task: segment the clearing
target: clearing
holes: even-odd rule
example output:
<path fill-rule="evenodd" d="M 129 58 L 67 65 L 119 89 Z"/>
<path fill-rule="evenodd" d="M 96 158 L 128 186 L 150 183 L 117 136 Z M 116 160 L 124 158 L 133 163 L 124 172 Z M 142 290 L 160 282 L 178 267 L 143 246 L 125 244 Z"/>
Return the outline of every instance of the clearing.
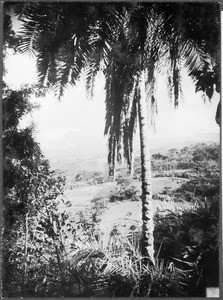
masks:
<path fill-rule="evenodd" d="M 64 194 L 71 204 L 71 206 L 65 209 L 70 213 L 73 218 L 77 219 L 80 212 L 83 212 L 83 215 L 86 220 L 94 220 L 97 224 L 98 228 L 105 233 L 111 232 L 114 227 L 118 228 L 121 233 L 127 231 L 133 226 L 138 227 L 141 223 L 141 201 L 133 201 L 128 199 L 120 201 L 110 202 L 109 197 L 117 192 L 118 185 L 116 181 L 114 182 L 107 182 L 94 185 L 77 187 L 71 190 L 66 190 Z M 183 180 L 178 178 L 172 179 L 169 177 L 156 177 L 152 178 L 153 194 L 161 194 L 164 187 L 169 187 L 173 190 L 181 186 Z M 185 208 L 185 203 L 182 204 L 164 200 L 153 199 L 153 209 L 155 213 L 157 210 L 162 211 L 167 209 L 172 211 L 179 210 L 183 205 Z M 135 187 L 138 195 L 141 193 L 141 182 L 138 180 L 133 180 L 131 185 Z M 61 209 L 66 207 L 61 205 Z"/>

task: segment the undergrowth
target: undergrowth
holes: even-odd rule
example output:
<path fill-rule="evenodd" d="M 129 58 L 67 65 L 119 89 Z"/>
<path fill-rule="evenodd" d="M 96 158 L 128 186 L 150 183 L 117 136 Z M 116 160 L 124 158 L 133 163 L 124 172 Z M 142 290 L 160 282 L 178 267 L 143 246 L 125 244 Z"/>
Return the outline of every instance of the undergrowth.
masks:
<path fill-rule="evenodd" d="M 186 270 L 193 268 L 193 273 L 191 276 L 188 287 L 188 293 L 192 296 L 205 296 L 205 287 L 219 287 L 219 198 L 216 196 L 210 199 L 206 198 L 204 201 L 198 200 L 191 209 L 185 209 L 176 213 L 169 211 L 169 213 L 165 215 L 155 215 L 155 229 L 154 233 L 155 245 L 156 248 L 160 247 L 159 257 L 165 260 L 172 260 L 180 268 Z"/>
<path fill-rule="evenodd" d="M 82 214 L 78 221 L 74 220 L 65 211 L 60 213 L 57 208 L 58 202 L 54 199 L 48 201 L 26 220 L 26 226 L 15 226 L 10 235 L 16 241 L 11 248 L 7 247 L 7 240 L 3 246 L 11 251 L 5 253 L 5 267 L 9 272 L 10 276 L 5 275 L 6 280 L 4 284 L 4 296 L 11 297 L 101 297 L 147 297 L 162 297 L 205 296 L 205 287 L 210 286 L 218 286 L 218 197 L 195 203 L 193 208 L 174 213 L 170 211 L 164 215 L 156 214 L 154 219 L 155 223 L 155 230 L 154 234 L 156 255 L 155 265 L 145 264 L 145 260 L 140 251 L 140 229 L 132 231 L 123 236 L 116 227 L 107 235 L 97 229 L 96 222 L 91 222 Z"/>

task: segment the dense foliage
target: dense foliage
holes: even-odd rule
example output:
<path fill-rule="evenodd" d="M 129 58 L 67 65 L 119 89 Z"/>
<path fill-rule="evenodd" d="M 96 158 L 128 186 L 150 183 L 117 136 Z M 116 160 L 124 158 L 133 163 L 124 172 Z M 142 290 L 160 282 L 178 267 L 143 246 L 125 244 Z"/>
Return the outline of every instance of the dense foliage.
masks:
<path fill-rule="evenodd" d="M 42 154 L 39 146 L 34 137 L 33 126 L 22 128 L 19 127 L 20 119 L 32 110 L 33 106 L 29 102 L 29 96 L 32 90 L 28 88 L 24 88 L 18 91 L 11 90 L 4 83 L 3 96 L 3 188 L 4 199 L 3 203 L 4 207 L 3 215 L 4 219 L 3 245 L 4 267 L 4 276 L 3 285 L 8 296 L 11 293 L 20 293 L 23 288 L 28 275 L 27 264 L 32 258 L 34 252 L 29 242 L 30 228 L 34 229 L 34 225 L 41 221 L 40 214 L 49 209 L 55 209 L 54 201 L 59 201 L 58 196 L 62 194 L 64 183 L 64 179 L 60 177 L 55 177 L 50 169 L 47 161 Z"/>
<path fill-rule="evenodd" d="M 156 224 L 154 233 L 157 247 L 160 245 L 160 249 L 159 256 L 167 261 L 172 261 L 180 268 L 186 270 L 193 270 L 191 274 L 191 279 L 187 289 L 189 294 L 192 296 L 205 296 L 205 291 L 206 287 L 219 287 L 219 196 L 214 196 L 203 202 L 197 202 L 197 204 L 189 210 L 184 210 L 180 213 L 176 213 L 170 212 L 164 216 L 156 215 L 155 220 Z"/>
<path fill-rule="evenodd" d="M 184 209 L 180 212 L 170 212 L 162 216 L 157 214 L 155 217 L 156 222 L 155 231 L 155 238 L 156 244 L 162 246 L 159 253 L 160 257 L 166 260 L 173 260 L 182 268 L 186 269 L 196 265 L 196 274 L 193 274 L 191 282 L 192 286 L 190 292 L 194 296 L 205 296 L 205 287 L 219 285 L 219 216 L 220 186 L 220 147 L 216 144 L 203 144 L 205 143 L 183 148 L 176 156 L 183 161 L 184 157 L 190 161 L 190 172 L 188 172 L 188 180 L 184 183 L 176 191 L 176 195 L 180 195 L 180 200 L 193 203 L 190 209 Z M 174 192 L 167 192 L 169 195 L 174 196 Z M 174 199 L 179 202 L 179 196 Z"/>
<path fill-rule="evenodd" d="M 203 165 L 208 164 L 212 164 L 216 165 L 216 164 L 220 158 L 220 147 L 216 144 L 209 144 L 199 143 L 189 146 L 187 146 L 181 149 L 170 149 L 167 153 L 163 154 L 159 153 L 152 154 L 152 163 L 153 171 L 164 171 L 176 169 L 181 170 L 186 170 L 191 169 L 195 170 L 199 167 L 202 162 Z M 201 163 L 200 164 L 197 167 L 197 163 Z"/>
<path fill-rule="evenodd" d="M 31 104 L 29 98 L 34 91 L 32 87 L 24 86 L 19 90 L 14 90 L 10 88 L 3 82 L 2 99 L 2 120 L 3 130 L 2 134 L 3 150 L 3 224 L 4 228 L 2 236 L 3 272 L 3 296 L 12 296 L 25 295 L 29 294 L 29 290 L 34 290 L 38 288 L 38 283 L 33 287 L 29 279 L 35 280 L 36 276 L 35 271 L 44 255 L 53 256 L 53 250 L 50 251 L 50 240 L 44 250 L 44 254 L 41 252 L 44 244 L 47 240 L 42 235 L 40 239 L 42 246 L 38 244 L 37 231 L 41 232 L 41 224 L 48 232 L 52 232 L 51 229 L 55 220 L 54 216 L 57 209 L 57 205 L 61 198 L 65 182 L 64 178 L 56 176 L 50 169 L 48 161 L 44 158 L 39 145 L 35 140 L 34 125 L 26 126 L 21 126 L 21 120 L 34 109 L 38 107 Z M 13 48 L 16 50 L 18 39 L 13 30 L 10 16 L 4 12 L 4 59 L 7 54 L 7 48 Z M 8 71 L 4 69 L 4 74 Z M 55 244 L 54 252 L 57 246 Z"/>

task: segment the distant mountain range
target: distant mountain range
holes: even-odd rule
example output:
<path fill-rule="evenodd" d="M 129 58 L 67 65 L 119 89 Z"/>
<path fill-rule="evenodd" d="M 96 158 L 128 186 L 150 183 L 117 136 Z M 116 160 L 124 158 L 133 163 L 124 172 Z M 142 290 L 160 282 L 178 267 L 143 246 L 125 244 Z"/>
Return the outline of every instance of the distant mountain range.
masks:
<path fill-rule="evenodd" d="M 207 144 L 212 143 L 220 143 L 220 134 L 214 133 L 201 133 L 200 135 L 192 136 L 188 137 L 187 139 L 185 138 L 170 139 L 157 141 L 156 142 L 157 147 L 151 147 L 151 152 L 154 153 L 161 152 L 165 152 L 169 150 L 171 148 L 175 148 L 180 149 L 186 146 L 193 145 L 191 144 L 201 143 L 203 142 Z"/>
<path fill-rule="evenodd" d="M 90 151 L 91 149 L 89 148 L 82 152 L 82 155 L 75 155 L 75 151 L 73 152 L 71 148 L 66 150 L 66 156 L 65 153 L 58 155 L 57 156 L 55 152 L 53 156 L 47 156 L 50 162 L 53 169 L 61 169 L 59 170 L 73 169 L 76 174 L 83 171 L 92 171 L 96 172 L 105 171 L 107 167 L 107 150 L 100 147 L 97 152 L 95 146 L 94 152 Z M 182 138 L 160 139 L 151 139 L 151 154 L 158 153 L 166 153 L 169 149 L 174 148 L 180 149 L 186 146 L 188 146 L 203 142 L 207 144 L 214 143 L 220 144 L 220 135 L 216 133 L 202 133 L 198 136 L 196 135 L 186 138 Z M 137 149 L 135 152 L 135 156 L 139 156 L 140 152 L 139 145 L 137 145 Z"/>
<path fill-rule="evenodd" d="M 99 134 L 93 133 L 86 131 L 77 131 L 70 128 L 65 128 L 65 130 L 52 132 L 45 134 L 45 138 L 40 142 L 44 155 L 51 161 L 75 161 L 91 159 L 96 159 L 94 160 L 103 159 L 106 163 L 107 157 L 107 137 L 103 137 L 103 131 Z M 207 127 L 200 132 L 194 128 L 194 132 L 188 134 L 187 136 L 184 130 L 184 135 L 180 136 L 178 132 L 177 137 L 172 131 L 165 135 L 161 135 L 151 130 L 150 147 L 152 153 L 166 151 L 171 148 L 180 148 L 194 143 L 203 142 L 219 142 L 220 139 L 219 129 L 217 125 L 215 129 L 209 128 Z M 139 156 L 140 150 L 139 139 L 139 135 L 136 133 L 135 144 L 135 154 Z"/>

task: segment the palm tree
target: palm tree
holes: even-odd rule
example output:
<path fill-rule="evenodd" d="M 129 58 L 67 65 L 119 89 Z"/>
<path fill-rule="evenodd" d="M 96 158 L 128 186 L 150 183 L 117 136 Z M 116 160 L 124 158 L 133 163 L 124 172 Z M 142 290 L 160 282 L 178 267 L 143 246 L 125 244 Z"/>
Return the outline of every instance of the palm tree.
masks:
<path fill-rule="evenodd" d="M 169 5 L 171 13 L 166 10 L 166 6 L 153 4 L 138 4 L 128 13 L 128 18 L 126 18 L 124 33 L 122 37 L 122 43 L 116 53 L 116 71 L 119 67 L 118 79 L 119 77 L 118 85 L 113 84 L 118 90 L 123 101 L 117 100 L 116 95 L 109 95 L 110 102 L 118 101 L 119 109 L 115 111 L 118 123 L 118 142 L 123 131 L 124 154 L 129 164 L 131 163 L 130 156 L 133 150 L 132 139 L 134 127 L 128 128 L 128 118 L 126 113 L 123 118 L 121 106 L 125 107 L 125 103 L 132 107 L 133 115 L 131 115 L 131 124 L 135 124 L 135 117 L 138 109 L 140 133 L 142 174 L 142 205 L 143 233 L 143 253 L 153 259 L 153 237 L 151 175 L 150 158 L 148 146 L 148 123 L 146 110 L 145 99 L 150 103 L 151 107 L 156 107 L 156 99 L 154 91 L 155 79 L 156 81 L 155 71 L 162 71 L 166 70 L 169 87 L 169 93 L 174 99 L 174 105 L 178 106 L 179 99 L 182 94 L 181 76 L 181 71 L 185 66 L 188 70 L 190 76 L 195 79 L 196 89 L 201 90 L 211 99 L 214 89 L 214 82 L 211 82 L 212 86 L 212 94 L 208 93 L 208 89 L 199 88 L 204 81 L 200 74 L 208 74 L 204 70 L 205 66 L 213 67 L 219 63 L 217 59 L 200 40 L 190 35 L 191 26 L 188 27 L 189 34 L 185 34 L 185 25 L 182 27 L 181 21 L 183 11 L 181 6 L 174 4 Z M 210 14 L 208 7 L 199 6 L 200 12 L 197 17 L 198 21 Z M 112 139 L 114 136 L 112 131 L 110 136 L 111 144 L 111 148 L 114 153 L 120 149 L 120 143 L 116 146 Z M 189 5 L 186 10 L 192 15 L 188 25 L 190 25 L 191 19 L 196 19 L 193 8 Z M 110 128 L 117 125 L 111 117 Z M 113 156 L 112 168 L 115 165 Z M 205 45 L 210 42 L 207 38 Z M 209 17 L 209 26 L 212 26 Z M 113 78 L 118 74 L 113 74 Z M 200 76 L 195 77 L 196 73 Z M 124 125 L 120 126 L 123 121 Z M 204 33 L 202 37 L 204 41 Z"/>
<path fill-rule="evenodd" d="M 52 88 L 59 98 L 63 95 L 64 90 L 68 84 L 74 85 L 80 77 L 81 73 L 85 72 L 87 93 L 91 95 L 93 91 L 95 76 L 102 69 L 106 79 L 106 121 L 105 132 L 108 136 L 110 175 L 114 175 L 115 162 L 122 159 L 122 146 L 124 155 L 131 169 L 133 148 L 133 136 L 136 124 L 137 114 L 139 122 L 141 147 L 142 182 L 143 253 L 154 261 L 152 207 L 151 176 L 150 156 L 148 146 L 148 122 L 152 120 L 152 116 L 149 121 L 145 102 L 149 103 L 150 111 L 156 111 L 155 85 L 157 72 L 165 72 L 168 80 L 169 93 L 174 99 L 174 105 L 177 106 L 182 93 L 181 80 L 181 71 L 183 67 L 187 68 L 190 76 L 194 78 L 197 90 L 201 90 L 211 99 L 212 93 L 206 87 L 203 74 L 207 75 L 210 68 L 216 75 L 219 64 L 215 49 L 212 45 L 212 33 L 216 39 L 215 44 L 219 44 L 219 39 L 213 29 L 218 28 L 214 13 L 219 9 L 218 5 L 205 4 L 147 3 L 90 3 L 86 4 L 81 3 L 34 3 L 26 4 L 21 15 L 24 25 L 23 31 L 24 37 L 20 47 L 22 51 L 30 51 L 37 56 L 37 66 L 39 74 L 39 86 L 47 88 Z M 217 81 L 218 75 L 211 83 L 211 90 L 217 89 Z M 204 31 L 212 32 L 206 35 Z"/>

